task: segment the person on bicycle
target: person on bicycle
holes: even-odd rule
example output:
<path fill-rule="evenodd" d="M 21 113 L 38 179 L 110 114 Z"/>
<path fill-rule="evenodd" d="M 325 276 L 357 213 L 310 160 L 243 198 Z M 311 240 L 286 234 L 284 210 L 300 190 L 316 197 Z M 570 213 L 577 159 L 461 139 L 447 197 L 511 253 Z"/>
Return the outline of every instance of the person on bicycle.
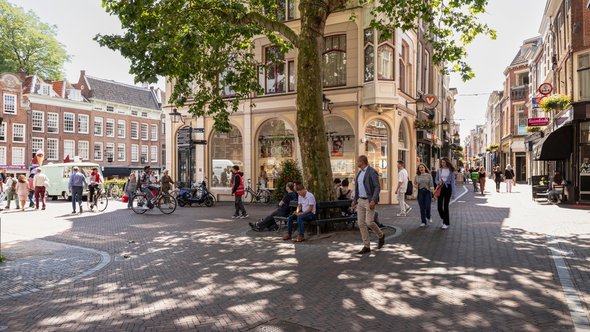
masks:
<path fill-rule="evenodd" d="M 99 172 L 97 167 L 93 167 L 89 176 L 89 180 L 90 184 L 88 185 L 89 191 L 89 196 L 88 198 L 89 202 L 95 202 L 94 201 L 95 190 L 97 192 L 100 185 L 101 182 L 102 184 L 102 179 Z M 90 204 L 90 210 L 94 207 L 93 203 Z"/>
<path fill-rule="evenodd" d="M 152 193 L 152 189 L 158 189 L 154 185 L 151 180 L 151 172 L 150 167 L 149 165 L 144 167 L 144 172 L 140 178 L 141 190 L 143 192 L 146 194 L 146 198 L 149 200 L 153 199 L 154 195 Z"/>

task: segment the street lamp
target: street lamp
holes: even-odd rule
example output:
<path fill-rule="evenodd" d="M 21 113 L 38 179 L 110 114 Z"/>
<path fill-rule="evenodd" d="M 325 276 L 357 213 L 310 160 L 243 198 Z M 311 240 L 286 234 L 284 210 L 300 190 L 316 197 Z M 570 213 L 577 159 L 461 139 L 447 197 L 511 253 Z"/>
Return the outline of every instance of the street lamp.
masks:
<path fill-rule="evenodd" d="M 442 128 L 443 131 L 447 132 L 449 131 L 449 127 L 450 123 L 449 122 L 445 117 L 441 124 Z"/>
<path fill-rule="evenodd" d="M 334 103 L 329 99 L 327 98 L 325 94 L 322 95 L 323 112 L 333 113 L 332 112 Z"/>
<path fill-rule="evenodd" d="M 453 133 L 453 140 L 456 145 L 459 145 L 460 143 L 460 136 L 458 132 L 456 131 L 454 135 Z"/>
<path fill-rule="evenodd" d="M 416 106 L 416 110 L 417 112 L 424 111 L 425 107 L 425 101 L 422 94 L 419 94 L 418 98 L 413 102 L 408 102 L 406 99 L 406 106 L 407 108 L 409 104 L 415 104 Z"/>
<path fill-rule="evenodd" d="M 173 123 L 178 124 L 176 123 L 182 122 L 182 124 L 185 124 L 182 113 L 181 115 L 175 107 L 171 113 L 169 113 L 169 114 Z"/>

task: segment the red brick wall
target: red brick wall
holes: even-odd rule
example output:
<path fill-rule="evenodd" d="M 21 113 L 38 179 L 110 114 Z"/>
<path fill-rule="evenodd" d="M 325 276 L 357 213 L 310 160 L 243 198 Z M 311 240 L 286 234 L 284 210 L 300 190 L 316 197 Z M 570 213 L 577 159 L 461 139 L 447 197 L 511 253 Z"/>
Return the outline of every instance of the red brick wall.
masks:
<path fill-rule="evenodd" d="M 10 170 L 27 170 L 30 162 L 27 151 L 30 149 L 28 144 L 27 133 L 29 130 L 29 126 L 27 112 L 27 106 L 23 103 L 22 96 L 22 82 L 18 79 L 17 75 L 13 75 L 18 80 L 16 85 L 10 85 L 5 82 L 4 79 L 8 79 L 9 75 L 5 75 L 0 78 L 0 117 L 2 117 L 5 124 L 6 132 L 5 131 L 6 141 L 0 142 L 0 146 L 6 147 L 6 164 L 0 165 L 0 169 L 8 169 L 10 174 Z M 4 94 L 11 94 L 16 95 L 16 114 L 4 113 Z M 12 147 L 21 148 L 25 148 L 25 158 L 24 156 L 25 165 L 12 165 Z M 13 142 L 13 124 L 25 124 L 25 138 L 23 143 L 17 142 Z"/>
<path fill-rule="evenodd" d="M 590 9 L 586 8 L 587 0 L 572 0 L 572 34 L 573 52 L 584 50 L 590 48 Z"/>

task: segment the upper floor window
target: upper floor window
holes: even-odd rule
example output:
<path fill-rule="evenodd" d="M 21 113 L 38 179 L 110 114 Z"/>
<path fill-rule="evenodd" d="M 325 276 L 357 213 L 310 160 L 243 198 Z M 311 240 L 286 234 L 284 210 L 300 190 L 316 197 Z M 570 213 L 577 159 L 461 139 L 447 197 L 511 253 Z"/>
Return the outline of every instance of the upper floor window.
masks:
<path fill-rule="evenodd" d="M 136 122 L 131 122 L 130 130 L 130 134 L 132 139 L 138 139 L 138 123 Z"/>
<path fill-rule="evenodd" d="M 51 138 L 47 139 L 47 152 L 46 150 L 47 156 L 47 160 L 58 160 L 59 152 L 59 140 L 54 138 Z"/>
<path fill-rule="evenodd" d="M 590 99 L 590 53 L 585 53 L 587 54 L 578 55 L 578 68 L 577 72 L 578 74 L 579 96 L 580 99 Z"/>
<path fill-rule="evenodd" d="M 157 141 L 158 139 L 158 126 L 154 124 L 152 124 L 150 128 L 151 130 L 151 140 L 153 141 Z"/>
<path fill-rule="evenodd" d="M 107 106 L 106 109 L 107 112 L 114 112 L 114 106 Z"/>
<path fill-rule="evenodd" d="M 295 11 L 296 6 L 295 5 L 295 0 L 278 0 L 277 3 L 276 16 L 278 21 L 282 21 L 295 19 L 296 18 Z"/>
<path fill-rule="evenodd" d="M 148 125 L 142 123 L 141 126 L 141 139 L 144 140 L 148 140 Z"/>
<path fill-rule="evenodd" d="M 103 134 L 103 118 L 101 117 L 95 117 L 94 120 L 94 135 L 97 136 L 102 136 Z"/>
<path fill-rule="evenodd" d="M 142 112 L 141 115 L 143 117 L 148 117 L 148 113 L 146 112 Z"/>
<path fill-rule="evenodd" d="M 79 114 L 78 117 L 78 132 L 84 134 L 88 134 L 89 132 L 89 116 L 84 114 Z"/>
<path fill-rule="evenodd" d="M 117 125 L 117 137 L 120 138 L 125 138 L 126 134 L 126 121 L 124 120 L 118 120 Z"/>
<path fill-rule="evenodd" d="M 32 111 L 32 131 L 37 132 L 43 132 L 44 130 L 44 112 L 38 111 Z"/>
<path fill-rule="evenodd" d="M 58 113 L 48 113 L 47 116 L 47 132 L 50 133 L 58 133 L 59 131 L 59 117 Z"/>
<path fill-rule="evenodd" d="M 25 141 L 25 125 L 23 124 L 15 124 L 17 123 L 13 124 L 13 142 L 24 143 Z"/>
<path fill-rule="evenodd" d="M 105 131 L 105 135 L 108 137 L 114 137 L 114 129 L 115 123 L 114 119 L 107 119 L 106 122 Z"/>
<path fill-rule="evenodd" d="M 325 47 L 323 55 L 324 60 L 323 69 L 323 86 L 326 87 L 346 86 L 346 35 L 344 34 L 337 35 L 329 36 L 325 37 Z"/>
<path fill-rule="evenodd" d="M 374 43 L 374 31 L 371 27 L 364 30 L 364 82 L 370 82 L 374 80 L 375 66 Z"/>
<path fill-rule="evenodd" d="M 379 80 L 394 80 L 394 64 L 395 66 L 394 57 L 394 37 L 392 32 L 388 33 L 379 33 L 379 46 L 377 50 L 377 75 Z"/>
<path fill-rule="evenodd" d="M 64 113 L 64 132 L 72 133 L 76 130 L 74 128 L 75 118 L 75 114 L 73 113 Z"/>
<path fill-rule="evenodd" d="M 138 111 L 131 111 L 131 115 L 136 116 L 138 115 Z"/>
<path fill-rule="evenodd" d="M 6 146 L 0 146 L 0 165 L 6 165 Z"/>
<path fill-rule="evenodd" d="M 3 93 L 3 112 L 7 114 L 16 114 L 17 110 L 16 108 L 16 104 L 17 96 L 13 94 L 9 94 L 5 93 L 4 95 Z"/>
<path fill-rule="evenodd" d="M 523 72 L 525 73 L 521 73 L 517 74 L 516 81 L 516 86 L 521 86 L 528 85 L 529 83 L 529 76 L 528 72 Z"/>
<path fill-rule="evenodd" d="M 87 141 L 78 141 L 78 156 L 83 160 L 89 160 L 89 142 Z"/>
<path fill-rule="evenodd" d="M 8 123 L 4 122 L 0 124 L 0 142 L 6 142 L 6 132 L 7 124 Z"/>
<path fill-rule="evenodd" d="M 402 46 L 401 53 L 399 59 L 399 77 L 398 81 L 399 85 L 399 89 L 404 92 L 409 93 L 410 75 L 411 75 L 410 71 L 409 56 L 409 48 L 408 44 L 404 41 L 402 41 Z"/>
<path fill-rule="evenodd" d="M 270 94 L 286 92 L 285 60 L 283 55 L 276 46 L 270 46 L 265 49 L 265 66 L 259 66 L 259 82 L 264 88 L 265 93 Z"/>

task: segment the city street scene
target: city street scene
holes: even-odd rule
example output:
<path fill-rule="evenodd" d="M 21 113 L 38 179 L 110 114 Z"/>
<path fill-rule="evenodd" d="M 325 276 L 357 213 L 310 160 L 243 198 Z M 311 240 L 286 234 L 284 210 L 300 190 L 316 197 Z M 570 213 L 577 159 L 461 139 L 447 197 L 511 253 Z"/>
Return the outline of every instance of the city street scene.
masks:
<path fill-rule="evenodd" d="M 0 331 L 583 331 L 590 332 L 590 0 L 343 1 L 339 0 L 155 0 L 133 1 L 103 0 L 0 0 Z"/>

